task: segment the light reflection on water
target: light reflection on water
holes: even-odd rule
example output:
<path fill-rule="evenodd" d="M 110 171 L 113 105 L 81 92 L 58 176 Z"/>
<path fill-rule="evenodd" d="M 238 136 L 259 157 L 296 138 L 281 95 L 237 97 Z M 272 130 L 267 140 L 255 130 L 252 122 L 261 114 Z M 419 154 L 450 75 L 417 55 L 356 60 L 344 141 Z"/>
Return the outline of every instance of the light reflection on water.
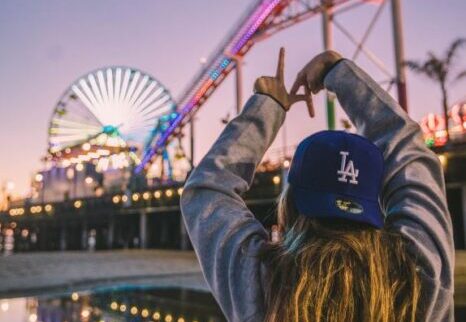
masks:
<path fill-rule="evenodd" d="M 0 322 L 72 322 L 76 321 L 83 322 L 121 322 L 125 321 L 134 322 L 221 322 L 225 320 L 219 308 L 210 294 L 180 289 L 140 289 L 131 288 L 121 289 L 92 292 L 76 292 L 55 296 L 43 296 L 27 298 L 6 299 L 0 300 Z"/>
<path fill-rule="evenodd" d="M 0 322 L 36 322 L 37 318 L 35 307 L 36 300 L 23 298 L 17 298 L 19 299 L 0 300 Z"/>

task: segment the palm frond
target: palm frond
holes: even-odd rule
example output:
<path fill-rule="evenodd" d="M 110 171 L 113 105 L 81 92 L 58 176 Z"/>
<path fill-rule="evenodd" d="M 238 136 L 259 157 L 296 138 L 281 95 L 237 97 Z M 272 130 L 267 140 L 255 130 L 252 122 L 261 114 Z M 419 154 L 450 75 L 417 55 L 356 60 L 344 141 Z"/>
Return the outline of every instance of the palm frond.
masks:
<path fill-rule="evenodd" d="M 445 62 L 447 66 L 451 64 L 457 52 L 462 46 L 466 45 L 466 38 L 458 38 L 453 42 L 448 50 L 447 50 L 445 58 Z"/>
<path fill-rule="evenodd" d="M 415 72 L 421 72 L 422 68 L 422 63 L 418 62 L 420 61 L 415 61 L 410 60 L 406 61 L 404 63 L 405 67 L 406 66 L 411 70 Z"/>
<path fill-rule="evenodd" d="M 437 73 L 438 65 L 438 61 L 431 59 L 428 60 L 424 62 L 408 61 L 404 62 L 406 66 L 414 72 L 420 74 L 422 74 L 435 81 L 438 80 L 438 71 Z"/>
<path fill-rule="evenodd" d="M 447 79 L 451 78 L 451 75 L 453 67 L 453 61 L 457 52 L 462 46 L 466 44 L 466 38 L 459 38 L 453 42 L 447 51 L 445 57 L 439 58 L 431 50 L 427 54 L 427 59 L 421 63 L 417 61 L 406 61 L 405 64 L 407 66 L 412 70 L 420 74 L 424 74 L 430 79 L 436 82 L 440 87 L 442 94 L 442 103 L 444 110 L 444 115 L 445 119 L 448 119 L 447 111 L 448 105 L 448 89 L 446 85 Z M 466 77 L 466 70 L 457 75 L 456 80 Z M 448 130 L 447 132 L 447 140 L 448 138 Z"/>
<path fill-rule="evenodd" d="M 461 71 L 463 72 L 458 73 L 458 74 L 455 78 L 454 82 L 461 80 L 461 79 L 466 77 L 466 70 Z"/>

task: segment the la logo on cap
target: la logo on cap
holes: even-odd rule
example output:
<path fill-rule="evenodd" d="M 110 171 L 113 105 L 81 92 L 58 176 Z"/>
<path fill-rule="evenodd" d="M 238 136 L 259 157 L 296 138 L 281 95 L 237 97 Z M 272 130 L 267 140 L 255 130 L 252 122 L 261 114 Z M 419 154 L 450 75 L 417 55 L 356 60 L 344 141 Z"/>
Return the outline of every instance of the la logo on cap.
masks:
<path fill-rule="evenodd" d="M 359 169 L 354 169 L 354 164 L 352 160 L 348 160 L 348 163 L 347 161 L 347 157 L 350 153 L 346 151 L 340 151 L 340 155 L 342 156 L 341 162 L 341 166 L 340 170 L 337 171 L 337 174 L 341 176 L 339 178 L 338 176 L 338 181 L 347 183 L 348 181 L 347 177 L 349 176 L 350 178 L 349 183 L 354 184 L 358 184 L 357 178 L 359 174 Z"/>
<path fill-rule="evenodd" d="M 384 224 L 384 215 L 379 200 L 380 192 L 382 187 L 384 171 L 384 164 L 383 153 L 373 142 L 359 135 L 340 131 L 331 131 L 327 130 L 313 134 L 304 139 L 298 146 L 291 162 L 288 179 L 293 196 L 293 202 L 300 215 L 310 218 L 336 218 L 364 223 L 376 228 L 382 228 Z"/>

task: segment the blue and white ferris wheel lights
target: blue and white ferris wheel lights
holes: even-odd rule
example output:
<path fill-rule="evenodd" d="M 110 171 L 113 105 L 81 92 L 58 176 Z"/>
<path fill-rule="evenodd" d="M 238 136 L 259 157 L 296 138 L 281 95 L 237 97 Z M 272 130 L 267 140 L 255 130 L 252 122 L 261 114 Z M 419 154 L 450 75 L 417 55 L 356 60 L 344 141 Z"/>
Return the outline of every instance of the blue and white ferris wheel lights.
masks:
<path fill-rule="evenodd" d="M 109 137 L 118 137 L 129 146 L 135 145 L 140 149 L 151 137 L 153 128 L 159 126 L 161 117 L 165 117 L 175 112 L 175 104 L 168 90 L 152 77 L 136 69 L 121 67 L 111 67 L 92 72 L 82 77 L 69 88 L 59 101 L 55 109 L 50 123 L 49 136 L 49 149 L 51 153 L 55 153 L 68 147 L 72 147 L 100 136 L 102 133 Z"/>

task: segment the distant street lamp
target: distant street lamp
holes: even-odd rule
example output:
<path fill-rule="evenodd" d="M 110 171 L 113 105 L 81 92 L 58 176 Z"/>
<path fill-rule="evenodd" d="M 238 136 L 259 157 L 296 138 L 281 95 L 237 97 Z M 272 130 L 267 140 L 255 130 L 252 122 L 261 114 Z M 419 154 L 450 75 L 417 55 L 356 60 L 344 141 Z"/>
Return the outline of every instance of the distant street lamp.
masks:
<path fill-rule="evenodd" d="M 8 181 L 6 185 L 6 188 L 7 192 L 11 192 L 10 193 L 14 190 L 15 186 L 15 183 L 12 181 Z"/>
<path fill-rule="evenodd" d="M 39 194 L 40 199 L 43 204 L 44 200 L 44 177 L 41 173 L 37 173 L 34 178 L 35 181 L 37 185 L 37 187 Z"/>
<path fill-rule="evenodd" d="M 38 172 L 35 176 L 35 181 L 40 183 L 41 182 L 43 181 L 43 175 L 39 173 Z"/>
<path fill-rule="evenodd" d="M 68 168 L 66 171 L 66 175 L 67 179 L 72 180 L 74 177 L 75 173 L 73 168 Z"/>
<path fill-rule="evenodd" d="M 91 185 L 94 181 L 95 180 L 91 177 L 89 176 L 85 178 L 85 183 L 89 185 Z"/>

